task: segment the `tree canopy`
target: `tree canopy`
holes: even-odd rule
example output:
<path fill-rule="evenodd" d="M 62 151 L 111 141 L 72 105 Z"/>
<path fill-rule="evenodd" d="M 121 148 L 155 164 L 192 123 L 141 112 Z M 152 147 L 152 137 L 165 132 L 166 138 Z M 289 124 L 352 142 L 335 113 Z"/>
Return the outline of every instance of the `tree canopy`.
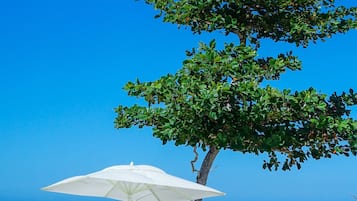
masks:
<path fill-rule="evenodd" d="M 146 3 L 153 5 L 155 9 L 161 10 L 157 17 L 163 16 L 163 21 L 190 27 L 193 33 L 200 33 L 203 31 L 211 32 L 217 30 L 224 30 L 226 34 L 233 33 L 238 35 L 242 41 L 249 39 L 252 43 L 256 43 L 260 38 L 269 38 L 278 41 L 282 41 L 307 46 L 309 42 L 315 42 L 319 39 L 323 39 L 337 33 L 344 33 L 352 28 L 356 28 L 356 17 L 357 7 L 347 8 L 342 5 L 337 7 L 335 0 L 178 0 L 146 0 Z"/>
<path fill-rule="evenodd" d="M 221 49 L 217 49 L 215 39 L 208 44 L 201 43 L 198 48 L 186 52 L 188 58 L 183 61 L 182 68 L 175 73 L 166 75 L 157 80 L 149 82 L 128 82 L 123 89 L 128 90 L 128 95 L 143 98 L 148 105 L 117 106 L 116 110 L 117 116 L 115 123 L 116 128 L 144 127 L 149 125 L 153 130 L 153 135 L 164 142 L 174 141 L 176 145 L 188 145 L 194 147 L 200 147 L 204 150 L 209 149 L 198 174 L 198 182 L 205 185 L 209 170 L 219 150 L 224 149 L 256 154 L 267 153 L 269 158 L 263 163 L 263 167 L 273 171 L 280 167 L 284 170 L 289 170 L 294 166 L 300 168 L 302 163 L 309 158 L 329 158 L 333 155 L 357 155 L 357 121 L 350 117 L 351 107 L 357 104 L 357 93 L 352 89 L 345 93 L 328 95 L 319 93 L 312 87 L 302 91 L 292 91 L 288 89 L 279 89 L 263 83 L 268 80 L 278 80 L 281 74 L 288 70 L 294 71 L 302 69 L 300 60 L 291 52 L 278 54 L 274 57 L 258 57 L 260 40 L 266 38 L 295 44 L 306 47 L 312 42 L 329 37 L 337 33 L 343 33 L 356 28 L 357 8 L 338 7 L 333 0 L 159 0 L 145 0 L 149 4 L 160 11 L 156 17 L 161 17 L 163 21 L 190 27 L 193 33 L 210 32 L 223 29 L 225 34 L 236 34 L 240 40 L 238 44 L 228 43 Z"/>

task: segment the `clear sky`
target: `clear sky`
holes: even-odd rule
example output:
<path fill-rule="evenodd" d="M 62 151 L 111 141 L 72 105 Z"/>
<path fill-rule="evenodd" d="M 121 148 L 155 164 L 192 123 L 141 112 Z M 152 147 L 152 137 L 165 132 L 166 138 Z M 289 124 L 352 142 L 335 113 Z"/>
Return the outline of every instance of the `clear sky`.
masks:
<path fill-rule="evenodd" d="M 0 201 L 103 201 L 107 199 L 72 196 L 41 191 L 40 188 L 68 177 L 93 172 L 109 166 L 129 163 L 154 165 L 171 174 L 191 180 L 196 179 L 191 170 L 189 161 L 193 159 L 194 155 L 190 147 L 176 147 L 171 143 L 163 146 L 159 140 L 152 137 L 150 129 L 132 129 L 116 130 L 113 123 L 115 116 L 114 109 L 118 104 L 130 105 L 138 100 L 128 97 L 121 87 L 128 81 L 132 81 L 138 78 L 145 81 L 153 80 L 170 72 L 174 72 L 181 67 L 181 62 L 185 57 L 184 50 L 196 47 L 199 41 L 208 41 L 215 37 L 220 45 L 227 40 L 237 40 L 233 37 L 226 38 L 219 34 L 192 35 L 189 30 L 179 29 L 174 25 L 163 23 L 153 17 L 156 12 L 142 1 L 126 0 L 107 0 L 103 1 L 81 0 L 71 1 L 14 0 L 0 2 L 0 182 Z M 352 195 L 357 195 L 357 157 L 336 157 L 332 159 L 310 160 L 303 165 L 301 170 L 271 172 L 261 169 L 264 156 L 245 155 L 229 151 L 222 151 L 215 162 L 207 184 L 228 194 L 223 197 L 208 199 L 214 201 L 274 201 L 278 200 L 291 201 L 353 201 Z M 304 70 L 297 72 L 289 72 L 283 75 L 281 80 L 273 83 L 275 86 L 300 90 L 312 86 L 324 93 L 340 92 L 352 88 L 357 89 L 357 67 L 356 63 L 357 31 L 352 31 L 347 34 L 335 36 L 325 42 L 310 46 L 307 49 L 265 41 L 259 54 L 275 56 L 292 48 L 304 63 Z M 357 6 L 356 0 L 346 0 L 350 5 Z M 357 118 L 357 108 L 353 109 L 352 117 Z"/>

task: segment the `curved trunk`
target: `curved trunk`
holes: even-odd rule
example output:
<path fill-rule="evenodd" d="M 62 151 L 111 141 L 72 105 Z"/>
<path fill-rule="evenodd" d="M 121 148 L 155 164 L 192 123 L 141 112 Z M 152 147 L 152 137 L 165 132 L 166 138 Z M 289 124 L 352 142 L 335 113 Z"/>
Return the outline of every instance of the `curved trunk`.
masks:
<path fill-rule="evenodd" d="M 198 173 L 196 180 L 197 183 L 204 185 L 206 185 L 209 173 L 213 163 L 216 157 L 219 152 L 219 148 L 218 150 L 215 146 L 210 146 L 209 150 L 205 157 L 203 161 L 199 172 Z M 197 201 L 202 201 L 202 199 L 197 199 L 199 200 L 194 200 Z"/>

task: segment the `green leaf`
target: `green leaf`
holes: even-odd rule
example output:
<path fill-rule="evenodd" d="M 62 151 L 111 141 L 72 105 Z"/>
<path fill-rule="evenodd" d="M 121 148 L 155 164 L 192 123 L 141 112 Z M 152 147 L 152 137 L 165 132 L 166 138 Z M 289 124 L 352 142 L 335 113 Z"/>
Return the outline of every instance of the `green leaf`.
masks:
<path fill-rule="evenodd" d="M 210 118 L 216 120 L 218 119 L 217 116 L 216 112 L 210 112 L 209 115 Z"/>

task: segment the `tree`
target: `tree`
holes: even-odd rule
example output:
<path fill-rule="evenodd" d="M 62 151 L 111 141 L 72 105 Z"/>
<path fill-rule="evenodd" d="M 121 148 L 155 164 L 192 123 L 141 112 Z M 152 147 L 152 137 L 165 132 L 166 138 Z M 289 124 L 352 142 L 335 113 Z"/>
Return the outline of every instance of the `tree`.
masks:
<path fill-rule="evenodd" d="M 147 102 L 147 106 L 134 105 L 130 106 L 119 105 L 116 109 L 117 117 L 115 121 L 116 128 L 142 127 L 147 126 L 152 127 L 154 136 L 162 140 L 164 144 L 169 141 L 174 141 L 176 145 L 187 145 L 208 150 L 197 176 L 197 183 L 206 184 L 209 171 L 216 156 L 223 149 L 258 154 L 267 153 L 270 158 L 263 163 L 263 169 L 276 170 L 280 167 L 284 170 L 289 170 L 295 165 L 299 170 L 302 163 L 309 158 L 329 158 L 333 155 L 357 155 L 357 121 L 350 117 L 350 107 L 357 104 L 357 94 L 351 89 L 347 93 L 327 95 L 318 93 L 313 87 L 302 91 L 281 90 L 268 85 L 261 85 L 268 80 L 278 80 L 281 74 L 287 70 L 301 70 L 301 63 L 291 51 L 274 57 L 257 57 L 261 39 L 271 39 L 277 42 L 285 42 L 305 47 L 320 40 L 324 40 L 338 33 L 344 33 L 357 27 L 357 7 L 336 6 L 335 0 L 164 0 L 146 0 L 146 3 L 151 5 L 160 12 L 156 17 L 164 21 L 188 27 L 196 34 L 203 32 L 223 31 L 226 35 L 235 34 L 238 38 L 238 44 L 227 43 L 222 50 L 217 50 L 215 39 L 208 44 L 201 43 L 198 48 L 186 52 L 187 58 L 176 74 L 169 74 L 151 82 L 128 82 L 123 89 L 128 90 L 128 95 L 142 98 Z"/>

